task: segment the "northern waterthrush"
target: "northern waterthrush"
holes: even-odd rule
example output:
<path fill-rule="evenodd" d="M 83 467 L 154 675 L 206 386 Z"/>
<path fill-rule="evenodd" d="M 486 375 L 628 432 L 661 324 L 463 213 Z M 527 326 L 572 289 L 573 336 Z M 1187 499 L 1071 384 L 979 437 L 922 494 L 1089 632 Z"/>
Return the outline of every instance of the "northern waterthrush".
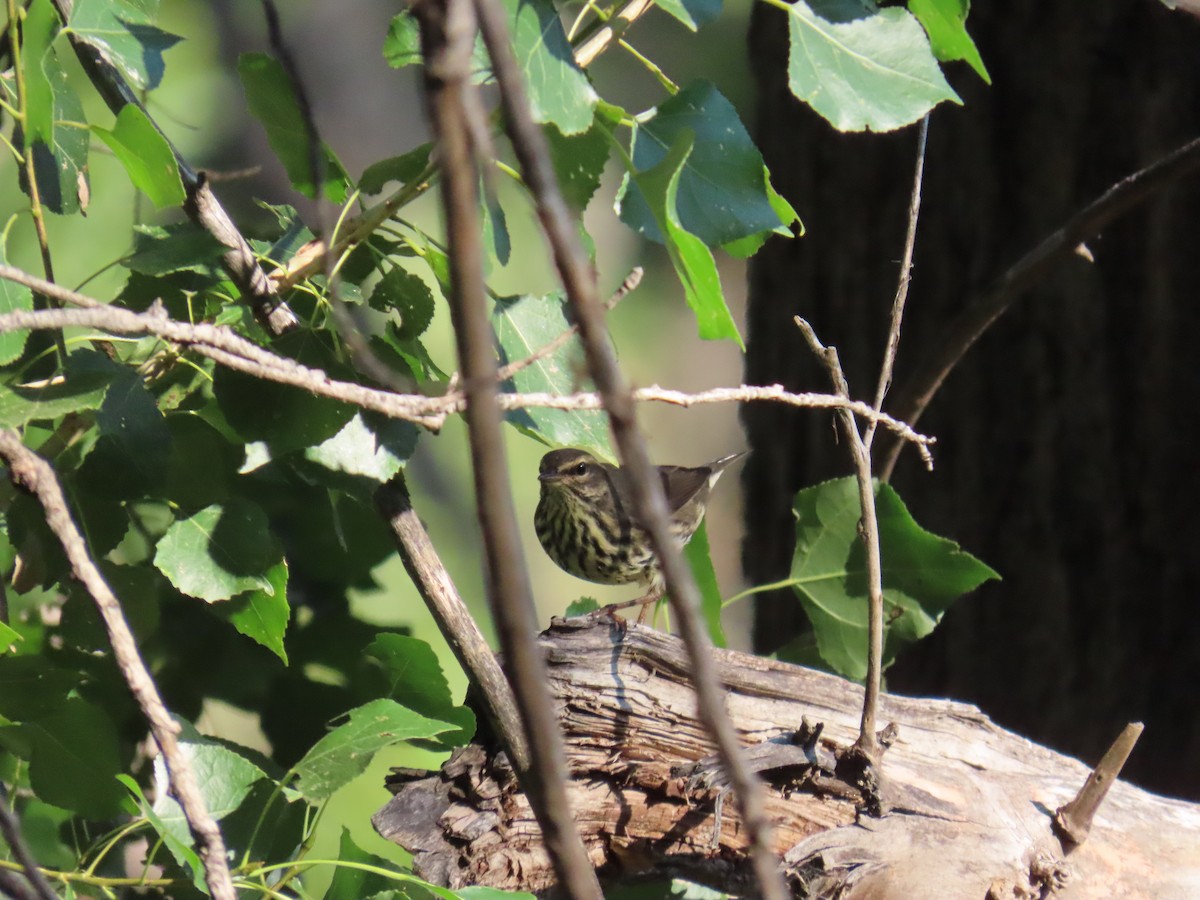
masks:
<path fill-rule="evenodd" d="M 541 544 L 552 560 L 569 574 L 596 583 L 611 585 L 641 583 L 647 592 L 637 600 L 616 606 L 646 605 L 664 596 L 664 584 L 648 533 L 633 512 L 631 479 L 627 471 L 599 461 L 584 450 L 567 448 L 545 453 L 539 466 L 540 498 L 535 515 L 535 528 Z M 701 523 L 713 485 L 728 466 L 746 454 L 740 452 L 699 467 L 657 466 L 667 502 L 672 535 L 681 546 L 687 543 Z"/>

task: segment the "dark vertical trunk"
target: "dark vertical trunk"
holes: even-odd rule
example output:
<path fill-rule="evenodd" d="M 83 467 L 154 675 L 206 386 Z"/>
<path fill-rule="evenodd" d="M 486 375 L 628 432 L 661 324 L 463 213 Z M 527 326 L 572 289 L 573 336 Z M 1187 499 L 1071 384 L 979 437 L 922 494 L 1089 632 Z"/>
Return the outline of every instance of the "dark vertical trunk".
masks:
<path fill-rule="evenodd" d="M 1149 788 L 1200 796 L 1200 613 L 1194 591 L 1200 578 L 1200 461 L 1196 407 L 1200 386 L 1198 240 L 1200 233 L 1200 177 L 1191 176 L 1114 225 L 1090 245 L 1095 264 L 1073 256 L 1019 300 L 952 374 L 920 424 L 938 437 L 936 473 L 928 475 L 907 451 L 893 481 L 922 525 L 955 539 L 1001 572 L 1005 580 L 959 602 L 931 638 L 888 672 L 891 689 L 967 698 L 1027 736 L 1093 760 L 1127 720 L 1144 719 L 1148 730 L 1127 771 Z M 1200 22 L 1155 3 L 1105 0 L 1082 6 L 1018 1 L 974 6 L 970 26 L 995 82 L 988 88 L 961 65 L 951 69 L 965 108 L 943 106 L 933 116 L 914 282 L 896 369 L 899 383 L 970 294 L 1110 184 L 1200 132 Z M 747 381 L 823 390 L 828 386 L 789 324 L 794 313 L 808 317 L 823 340 L 837 344 L 854 394 L 868 400 L 874 389 L 901 248 L 916 129 L 890 135 L 839 135 L 786 92 L 786 33 L 779 10 L 759 4 L 750 40 L 762 94 L 757 135 L 775 182 L 806 220 L 808 237 L 769 244 L 751 264 Z M 828 416 L 757 405 L 742 413 L 754 454 L 746 468 L 746 574 L 756 584 L 786 577 L 792 546 L 790 496 L 798 487 L 850 471 Z M 779 591 L 756 606 L 755 642 L 766 651 L 804 626 L 792 594 Z"/>

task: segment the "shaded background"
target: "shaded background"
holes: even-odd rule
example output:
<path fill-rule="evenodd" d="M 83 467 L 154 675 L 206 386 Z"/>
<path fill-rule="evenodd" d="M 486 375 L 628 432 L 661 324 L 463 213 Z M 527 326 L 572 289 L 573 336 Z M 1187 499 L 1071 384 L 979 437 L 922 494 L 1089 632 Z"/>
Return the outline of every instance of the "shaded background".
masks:
<path fill-rule="evenodd" d="M 907 450 L 892 480 L 919 522 L 984 559 L 1004 577 L 956 604 L 930 639 L 903 655 L 887 676 L 890 690 L 966 699 L 1025 736 L 1094 763 L 1128 720 L 1143 720 L 1148 727 L 1123 775 L 1162 793 L 1200 797 L 1200 617 L 1197 613 L 1200 472 L 1195 411 L 1199 380 L 1196 231 L 1200 220 L 1200 177 L 1185 178 L 1089 243 L 1096 263 L 1072 255 L 1014 305 L 953 372 L 920 424 L 939 439 L 933 475 Z M 970 296 L 1111 184 L 1200 133 L 1200 22 L 1149 0 L 1101 0 L 1086 6 L 1016 1 L 972 4 L 969 26 L 994 82 L 989 88 L 961 64 L 948 68 L 964 107 L 941 106 L 933 114 L 913 282 L 897 364 L 898 385 Z M 786 93 L 786 37 L 778 11 L 761 4 L 754 10 L 750 53 L 760 89 L 757 138 L 777 185 L 809 226 L 805 240 L 772 243 L 750 263 L 747 381 L 823 390 L 827 382 L 787 323 L 799 312 L 840 352 L 854 394 L 868 399 L 874 390 L 902 247 L 917 129 L 887 135 L 839 135 Z M 747 465 L 745 571 L 752 584 L 786 578 L 793 542 L 790 497 L 801 486 L 851 471 L 825 417 L 762 406 L 742 411 L 754 454 Z M 793 596 L 779 591 L 757 603 L 753 643 L 767 653 L 805 627 Z"/>

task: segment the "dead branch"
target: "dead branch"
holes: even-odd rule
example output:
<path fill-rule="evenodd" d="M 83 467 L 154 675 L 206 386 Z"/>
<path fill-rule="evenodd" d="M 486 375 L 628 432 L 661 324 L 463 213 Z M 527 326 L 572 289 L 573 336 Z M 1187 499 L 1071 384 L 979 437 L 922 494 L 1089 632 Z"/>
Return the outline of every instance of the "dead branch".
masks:
<path fill-rule="evenodd" d="M 881 695 L 881 714 L 899 727 L 889 753 L 884 799 L 892 812 L 881 819 L 860 819 L 861 792 L 841 776 L 840 763 L 857 734 L 863 689 L 835 676 L 747 654 L 717 649 L 712 653 L 718 677 L 727 689 L 727 707 L 752 765 L 767 782 L 767 812 L 774 824 L 772 850 L 784 860 L 792 896 L 843 900 L 986 897 L 1010 899 L 1048 896 L 1048 885 L 1067 883 L 1055 897 L 1082 900 L 1113 897 L 1195 900 L 1195 873 L 1200 870 L 1200 805 L 1160 798 L 1125 783 L 1115 782 L 1087 842 L 1066 857 L 1052 826 L 1054 810 L 1072 797 L 1089 772 L 1084 765 L 1003 730 L 967 703 Z M 632 624 L 623 632 L 605 622 L 557 620 L 541 639 L 573 769 L 572 796 L 589 849 L 603 860 L 605 879 L 685 876 L 734 893 L 753 888 L 746 833 L 734 804 L 724 804 L 719 822 L 715 813 L 722 786 L 711 780 L 713 743 L 698 713 L 687 653 L 678 638 Z M 399 786 L 395 797 L 374 819 L 377 831 L 414 851 L 416 872 L 451 889 L 472 884 L 543 893 L 554 879 L 529 827 L 530 811 L 502 758 L 477 744 L 458 752 L 437 774 Z"/>

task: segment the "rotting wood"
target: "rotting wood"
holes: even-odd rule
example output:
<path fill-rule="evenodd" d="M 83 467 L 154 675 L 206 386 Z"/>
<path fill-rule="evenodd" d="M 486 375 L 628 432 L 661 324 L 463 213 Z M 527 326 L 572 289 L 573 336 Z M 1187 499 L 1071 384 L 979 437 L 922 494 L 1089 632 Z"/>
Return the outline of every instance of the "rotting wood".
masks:
<path fill-rule="evenodd" d="M 837 775 L 837 760 L 855 739 L 862 689 L 833 676 L 747 654 L 715 651 L 720 677 L 729 690 L 728 709 L 769 791 L 768 810 L 775 825 L 775 846 L 797 896 L 855 898 L 1041 897 L 1194 900 L 1200 896 L 1200 807 L 1152 795 L 1119 781 L 1100 808 L 1088 841 L 1067 857 L 1052 830 L 1052 816 L 1088 776 L 1087 766 L 1002 730 L 971 705 L 884 695 L 879 721 L 896 725 L 896 738 L 883 759 L 883 819 L 860 814 L 860 792 Z M 715 831 L 719 779 L 701 775 L 694 767 L 714 751 L 699 720 L 679 639 L 650 629 L 585 619 L 556 621 L 542 638 L 573 777 L 570 797 L 592 861 L 607 879 L 648 875 L 690 877 L 735 893 L 753 885 L 735 803 L 722 804 L 719 832 Z M 429 777 L 406 771 L 393 785 L 396 796 L 373 819 L 378 832 L 412 851 L 418 875 L 453 888 L 474 884 L 538 892 L 552 888 L 553 876 L 528 804 L 503 757 L 480 745 L 470 745 Z"/>

